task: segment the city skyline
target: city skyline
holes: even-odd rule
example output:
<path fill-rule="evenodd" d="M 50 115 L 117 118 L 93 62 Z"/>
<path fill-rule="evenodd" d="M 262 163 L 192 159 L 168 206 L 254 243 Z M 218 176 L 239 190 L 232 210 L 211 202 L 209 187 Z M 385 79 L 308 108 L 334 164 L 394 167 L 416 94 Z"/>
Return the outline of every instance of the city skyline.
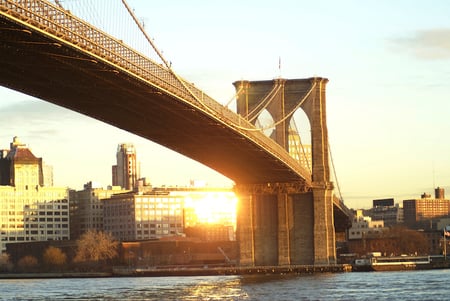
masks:
<path fill-rule="evenodd" d="M 175 71 L 220 102 L 225 104 L 235 92 L 231 82 L 242 79 L 254 80 L 271 79 L 280 76 L 286 78 L 325 77 L 331 80 L 327 86 L 327 111 L 330 145 L 342 196 L 348 208 L 370 207 L 373 199 L 393 197 L 397 203 L 409 198 L 418 198 L 422 192 L 432 193 L 435 186 L 450 187 L 450 146 L 444 134 L 450 130 L 448 99 L 450 88 L 447 83 L 450 78 L 450 22 L 447 15 L 450 3 L 436 0 L 432 6 L 418 1 L 384 1 L 370 2 L 361 7 L 357 1 L 319 1 L 312 3 L 294 1 L 230 3 L 215 3 L 171 1 L 152 7 L 145 1 L 129 1 L 139 18 L 145 21 L 147 31 L 171 62 Z M 0 119 L 3 125 L 0 134 L 0 149 L 7 148 L 15 135 L 31 148 L 32 152 L 54 168 L 55 184 L 80 189 L 87 181 L 98 181 L 105 186 L 111 183 L 110 170 L 115 161 L 115 150 L 120 143 L 133 143 L 136 147 L 138 159 L 141 163 L 141 175 L 148 178 L 152 185 L 188 185 L 191 179 L 205 180 L 212 186 L 232 185 L 231 181 L 206 167 L 144 139 L 81 115 L 0 87 Z"/>

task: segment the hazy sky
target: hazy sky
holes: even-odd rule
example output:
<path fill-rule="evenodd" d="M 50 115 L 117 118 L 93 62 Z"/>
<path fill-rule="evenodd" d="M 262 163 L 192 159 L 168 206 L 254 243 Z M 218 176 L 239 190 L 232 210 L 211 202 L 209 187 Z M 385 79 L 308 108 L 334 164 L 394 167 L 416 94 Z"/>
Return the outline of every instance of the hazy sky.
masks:
<path fill-rule="evenodd" d="M 221 103 L 227 103 L 234 93 L 233 81 L 240 80 L 265 80 L 281 76 L 287 78 L 325 77 L 330 80 L 327 86 L 327 116 L 330 144 L 342 197 L 349 207 L 370 207 L 372 199 L 394 197 L 396 202 L 417 197 L 424 192 L 432 193 L 434 186 L 446 187 L 450 196 L 450 91 L 450 0 L 420 1 L 407 0 L 339 1 L 194 1 L 169 1 L 128 0 L 151 37 L 178 74 L 195 84 Z M 114 163 L 117 144 L 127 142 L 135 144 L 143 175 L 154 185 L 187 185 L 190 179 L 204 179 L 211 185 L 228 185 L 230 181 L 210 169 L 148 141 L 97 121 L 16 92 L 0 87 L 0 148 L 7 148 L 15 135 L 31 147 L 33 153 L 54 167 L 54 184 L 79 189 L 90 180 L 107 185 L 111 183 L 111 167 Z M 113 12 L 107 15 L 112 23 L 127 30 Z M 85 0 L 63 0 L 63 4 L 87 2 Z"/>

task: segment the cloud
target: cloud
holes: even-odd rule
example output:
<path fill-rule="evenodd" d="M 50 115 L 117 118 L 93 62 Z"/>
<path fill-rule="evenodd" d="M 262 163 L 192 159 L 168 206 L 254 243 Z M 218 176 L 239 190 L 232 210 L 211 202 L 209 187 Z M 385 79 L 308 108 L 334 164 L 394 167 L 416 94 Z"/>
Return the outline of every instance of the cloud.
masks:
<path fill-rule="evenodd" d="M 395 39 L 392 41 L 394 45 L 410 52 L 417 58 L 427 60 L 445 60 L 450 59 L 450 28 L 436 28 L 438 29 L 433 29 L 417 31 L 413 36 L 409 37 Z"/>
<path fill-rule="evenodd" d="M 13 102 L 3 107 L 0 114 L 4 115 L 19 116 L 27 114 L 28 115 L 36 116 L 40 116 L 40 118 L 44 118 L 43 114 L 53 116 L 60 116 L 66 114 L 67 110 L 59 106 L 43 101 L 31 99 L 29 100 L 25 100 Z"/>
<path fill-rule="evenodd" d="M 62 135 L 61 124 L 66 123 L 68 118 L 73 115 L 70 111 L 54 105 L 41 101 L 24 101 L 14 102 L 1 108 L 0 113 L 0 120 L 2 120 L 3 125 L 0 134 L 0 145 L 4 145 L 5 141 L 9 142 L 12 138 L 12 137 L 17 135 L 24 140 L 38 141 L 40 139 L 50 139 L 58 135 Z"/>

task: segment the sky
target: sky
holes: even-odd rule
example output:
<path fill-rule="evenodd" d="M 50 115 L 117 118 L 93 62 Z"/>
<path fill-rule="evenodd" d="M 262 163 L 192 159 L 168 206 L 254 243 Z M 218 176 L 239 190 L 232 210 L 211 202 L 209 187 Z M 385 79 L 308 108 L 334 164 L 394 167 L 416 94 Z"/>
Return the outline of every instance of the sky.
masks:
<path fill-rule="evenodd" d="M 238 80 L 265 80 L 280 77 L 291 79 L 318 76 L 327 78 L 327 122 L 334 169 L 337 176 L 336 188 L 349 208 L 370 208 L 373 199 L 392 198 L 399 204 L 405 199 L 418 197 L 425 192 L 433 194 L 435 186 L 445 187 L 450 197 L 450 54 L 450 1 L 379 0 L 257 1 L 231 1 L 169 0 L 165 1 L 127 0 L 136 15 L 143 23 L 146 31 L 177 73 L 223 104 L 227 103 L 235 93 L 232 83 Z M 141 172 L 154 186 L 169 185 L 188 185 L 191 179 L 204 180 L 211 186 L 229 186 L 232 182 L 211 169 L 149 141 L 103 123 L 34 98 L 0 87 L 0 149 L 5 149 L 16 135 L 48 164 L 53 166 L 55 185 L 81 189 L 86 182 L 95 181 L 105 186 L 111 184 L 111 167 L 114 163 L 118 143 L 134 143 L 141 166 Z M 105 10 L 103 19 L 125 32 L 124 38 L 129 38 L 129 27 L 118 21 L 121 8 L 109 8 L 118 10 L 111 13 Z M 62 4 L 89 2 L 85 0 L 63 0 Z"/>

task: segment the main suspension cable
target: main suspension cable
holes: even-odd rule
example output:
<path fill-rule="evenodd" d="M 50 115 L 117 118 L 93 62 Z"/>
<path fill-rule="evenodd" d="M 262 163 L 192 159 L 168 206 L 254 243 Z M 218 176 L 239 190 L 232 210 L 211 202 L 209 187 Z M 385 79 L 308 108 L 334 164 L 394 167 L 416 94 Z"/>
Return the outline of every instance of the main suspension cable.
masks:
<path fill-rule="evenodd" d="M 268 107 L 268 106 L 273 100 L 281 88 L 281 85 L 277 82 L 269 93 L 261 100 L 257 106 L 250 111 L 252 112 L 247 113 L 245 117 L 243 118 L 249 118 L 249 116 L 254 116 L 247 121 L 251 122 L 257 118 L 262 111 Z M 269 99 L 269 100 L 266 99 L 270 98 Z M 259 110 L 258 111 L 258 112 L 255 111 Z"/>
<path fill-rule="evenodd" d="M 330 145 L 328 142 L 328 147 L 331 163 L 333 170 L 334 177 L 336 182 L 336 184 L 338 191 L 339 196 L 341 201 L 343 201 L 343 197 L 342 196 L 340 187 L 337 176 L 336 169 L 335 167 L 333 158 Z"/>

